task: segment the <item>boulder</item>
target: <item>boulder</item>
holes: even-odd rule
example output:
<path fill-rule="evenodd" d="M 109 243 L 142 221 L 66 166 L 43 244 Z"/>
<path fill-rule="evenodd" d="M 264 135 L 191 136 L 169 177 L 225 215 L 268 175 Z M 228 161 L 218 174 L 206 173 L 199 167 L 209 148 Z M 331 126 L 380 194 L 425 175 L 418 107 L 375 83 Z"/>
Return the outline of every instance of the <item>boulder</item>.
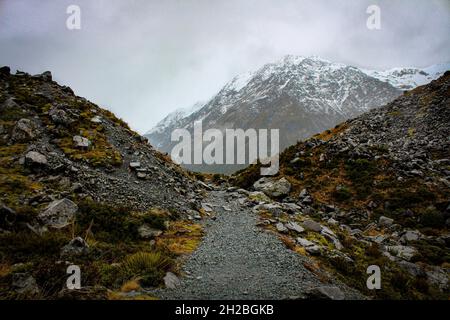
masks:
<path fill-rule="evenodd" d="M 388 246 L 387 245 L 386 250 L 393 255 L 404 260 L 408 261 L 412 260 L 410 259 L 417 254 L 417 250 L 413 247 L 401 245 L 395 245 L 393 246 Z"/>
<path fill-rule="evenodd" d="M 265 203 L 257 205 L 252 209 L 255 211 L 265 211 L 275 216 L 278 216 L 282 214 L 283 212 L 282 208 L 279 204 L 273 203 Z"/>
<path fill-rule="evenodd" d="M 332 230 L 327 227 L 323 226 L 321 232 L 322 235 L 326 238 L 332 242 L 337 250 L 341 250 L 344 248 L 343 246 L 336 235 Z"/>
<path fill-rule="evenodd" d="M 423 276 L 425 274 L 424 272 L 417 264 L 403 260 L 399 260 L 398 262 L 397 260 L 398 265 L 401 267 L 410 274 L 415 277 Z"/>
<path fill-rule="evenodd" d="M 431 266 L 428 268 L 430 269 L 425 271 L 426 274 L 429 282 L 430 282 L 441 289 L 442 290 L 446 290 L 448 287 L 449 274 L 442 268 L 437 266 Z"/>
<path fill-rule="evenodd" d="M 294 203 L 282 203 L 281 206 L 282 204 L 283 209 L 289 213 L 296 214 L 300 213 L 301 209 L 301 207 Z"/>
<path fill-rule="evenodd" d="M 287 196 L 291 188 L 291 184 L 284 177 L 278 180 L 263 177 L 255 182 L 253 186 L 255 190 L 264 192 L 267 196 L 277 198 Z"/>
<path fill-rule="evenodd" d="M 299 195 L 299 203 L 307 205 L 313 203 L 313 201 L 312 197 L 307 190 L 308 189 L 302 189 L 302 190 Z"/>
<path fill-rule="evenodd" d="M 280 232 L 284 233 L 288 231 L 288 230 L 284 225 L 283 223 L 279 222 L 276 224 L 276 228 L 278 232 Z"/>
<path fill-rule="evenodd" d="M 71 223 L 75 217 L 75 215 L 78 211 L 78 207 L 75 203 L 68 199 L 64 198 L 64 199 L 54 201 L 50 203 L 46 210 L 40 213 L 38 217 L 45 225 L 50 227 L 59 229 L 65 227 Z"/>
<path fill-rule="evenodd" d="M 285 225 L 287 229 L 294 231 L 298 233 L 300 233 L 304 232 L 304 228 L 300 226 L 300 225 L 295 222 L 291 222 L 291 221 L 289 222 Z"/>
<path fill-rule="evenodd" d="M 37 130 L 37 126 L 34 122 L 29 119 L 24 118 L 19 120 L 18 120 L 13 129 L 11 139 L 17 142 L 26 142 L 33 139 L 38 135 Z"/>
<path fill-rule="evenodd" d="M 388 227 L 392 225 L 394 221 L 393 219 L 383 216 L 382 215 L 379 219 L 379 223 L 378 221 L 379 226 L 384 227 Z"/>
<path fill-rule="evenodd" d="M 316 245 L 312 242 L 306 239 L 299 237 L 297 239 L 297 243 L 303 247 L 308 247 Z"/>
<path fill-rule="evenodd" d="M 152 228 L 146 224 L 142 224 L 138 229 L 139 236 L 144 239 L 152 239 L 161 235 L 163 231 Z"/>
<path fill-rule="evenodd" d="M 94 116 L 93 119 L 92 117 L 90 121 L 93 123 L 97 124 L 101 124 L 102 123 L 102 119 L 101 117 L 97 115 L 98 116 Z"/>
<path fill-rule="evenodd" d="M 174 274 L 170 272 L 167 272 L 164 278 L 163 278 L 166 288 L 173 289 L 177 288 L 181 283 L 181 282 L 178 277 Z"/>
<path fill-rule="evenodd" d="M 85 149 L 90 147 L 91 143 L 92 142 L 88 139 L 84 137 L 78 135 L 73 137 L 74 146 L 77 148 L 80 148 Z"/>
<path fill-rule="evenodd" d="M 412 241 L 416 241 L 420 239 L 422 236 L 422 234 L 417 230 L 408 230 L 400 237 L 400 241 L 402 244 L 406 244 Z"/>
<path fill-rule="evenodd" d="M 67 125 L 71 123 L 72 121 L 72 119 L 67 115 L 66 111 L 60 108 L 61 107 L 53 106 L 49 111 L 49 115 L 52 120 L 55 124 Z"/>
<path fill-rule="evenodd" d="M 311 231 L 320 232 L 322 230 L 322 226 L 318 223 L 312 220 L 306 220 L 302 222 L 304 228 Z"/>
<path fill-rule="evenodd" d="M 145 179 L 147 178 L 147 174 L 142 172 L 138 172 L 137 174 L 137 178 L 140 179 Z"/>
<path fill-rule="evenodd" d="M 30 166 L 44 166 L 48 164 L 47 157 L 42 154 L 38 152 L 34 151 L 29 151 L 25 156 L 25 163 Z"/>
<path fill-rule="evenodd" d="M 132 161 L 131 163 L 130 161 L 129 167 L 132 169 L 137 169 L 141 167 L 141 163 L 138 161 Z"/>
<path fill-rule="evenodd" d="M 30 275 L 26 273 L 14 273 L 13 276 L 12 285 L 15 291 L 20 294 L 28 296 L 35 296 L 39 294 L 40 290 L 37 284 L 35 279 Z"/>
<path fill-rule="evenodd" d="M 201 205 L 202 209 L 206 212 L 211 212 L 213 211 L 211 207 L 211 204 L 207 203 L 202 203 Z"/>
<path fill-rule="evenodd" d="M 81 237 L 77 237 L 73 239 L 68 244 L 61 249 L 61 256 L 64 257 L 81 255 L 86 254 L 89 250 L 89 246 L 86 241 L 82 238 Z"/>
<path fill-rule="evenodd" d="M 314 246 L 305 247 L 306 252 L 310 253 L 312 255 L 316 255 L 320 254 L 321 250 L 321 247 L 317 245 L 312 245 Z"/>

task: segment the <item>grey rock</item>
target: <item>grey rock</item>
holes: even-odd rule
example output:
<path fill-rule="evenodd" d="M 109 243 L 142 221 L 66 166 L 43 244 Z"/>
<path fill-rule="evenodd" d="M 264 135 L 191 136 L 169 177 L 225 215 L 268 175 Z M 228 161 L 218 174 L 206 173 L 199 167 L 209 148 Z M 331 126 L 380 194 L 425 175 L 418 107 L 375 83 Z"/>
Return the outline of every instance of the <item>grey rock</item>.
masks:
<path fill-rule="evenodd" d="M 337 225 L 339 224 L 338 221 L 332 218 L 330 218 L 327 220 L 327 224 L 328 223 L 332 225 Z"/>
<path fill-rule="evenodd" d="M 101 124 L 103 122 L 101 117 L 97 115 L 98 116 L 94 116 L 90 121 L 93 123 L 97 124 Z"/>
<path fill-rule="evenodd" d="M 403 260 L 399 260 L 398 262 L 397 260 L 398 265 L 401 267 L 410 274 L 415 277 L 422 276 L 425 274 L 423 270 L 416 264 L 408 261 Z"/>
<path fill-rule="evenodd" d="M 152 239 L 161 235 L 163 231 L 155 229 L 146 224 L 142 224 L 138 229 L 139 236 L 144 239 Z"/>
<path fill-rule="evenodd" d="M 178 277 L 174 274 L 170 272 L 167 272 L 163 279 L 165 284 L 166 288 L 172 289 L 176 289 L 181 283 L 181 282 Z"/>
<path fill-rule="evenodd" d="M 49 115 L 52 120 L 55 124 L 68 125 L 74 121 L 68 116 L 67 112 L 60 107 L 58 106 L 53 106 L 49 111 Z"/>
<path fill-rule="evenodd" d="M 420 239 L 422 236 L 422 235 L 419 231 L 415 230 L 407 230 L 400 238 L 400 242 L 403 244 L 407 244 L 412 241 L 416 241 Z"/>
<path fill-rule="evenodd" d="M 276 228 L 278 232 L 286 233 L 288 230 L 284 225 L 283 223 L 279 222 L 276 224 Z"/>
<path fill-rule="evenodd" d="M 307 247 L 308 247 L 316 245 L 312 242 L 306 239 L 299 237 L 296 239 L 298 244 L 301 245 L 301 246 L 306 248 Z"/>
<path fill-rule="evenodd" d="M 14 289 L 17 293 L 22 294 L 28 296 L 34 296 L 39 295 L 40 291 L 40 290 L 35 279 L 30 275 L 25 273 L 14 273 L 13 276 L 12 285 Z"/>
<path fill-rule="evenodd" d="M 254 208 L 255 211 L 265 211 L 275 216 L 278 216 L 282 214 L 283 212 L 282 208 L 279 204 L 275 203 L 264 203 L 256 206 Z"/>
<path fill-rule="evenodd" d="M 211 204 L 207 203 L 202 203 L 201 206 L 205 212 L 211 212 L 213 211 L 211 207 Z"/>
<path fill-rule="evenodd" d="M 287 196 L 290 191 L 291 185 L 284 177 L 278 180 L 264 177 L 255 182 L 253 186 L 255 190 L 264 192 L 267 196 L 277 198 Z"/>
<path fill-rule="evenodd" d="M 305 229 L 317 232 L 320 232 L 322 230 L 322 226 L 318 223 L 312 220 L 306 220 L 302 222 L 303 226 Z"/>
<path fill-rule="evenodd" d="M 288 212 L 289 213 L 293 213 L 295 214 L 300 213 L 301 209 L 301 207 L 294 203 L 282 203 L 282 208 Z"/>
<path fill-rule="evenodd" d="M 87 243 L 84 239 L 80 237 L 75 237 L 77 238 L 72 239 L 69 243 L 61 249 L 61 256 L 63 257 L 67 257 L 81 255 L 88 253 L 89 249 L 89 245 Z"/>
<path fill-rule="evenodd" d="M 25 156 L 25 163 L 30 166 L 44 166 L 48 164 L 47 157 L 42 154 L 38 152 L 34 151 L 29 151 Z"/>
<path fill-rule="evenodd" d="M 78 148 L 83 148 L 81 149 L 89 148 L 91 144 L 91 141 L 85 137 L 79 136 L 78 135 L 73 137 L 74 146 Z"/>
<path fill-rule="evenodd" d="M 147 178 L 147 174 L 142 172 L 137 172 L 136 176 L 137 176 L 138 179 L 145 179 Z"/>
<path fill-rule="evenodd" d="M 307 190 L 308 189 L 303 188 L 305 189 L 302 189 L 299 195 L 299 198 L 302 199 L 306 197 L 307 196 L 309 196 L 309 194 Z"/>
<path fill-rule="evenodd" d="M 428 270 L 425 271 L 426 274 L 429 281 L 433 284 L 438 287 L 442 290 L 446 290 L 448 287 L 449 274 L 441 268 L 437 266 L 430 266 Z"/>
<path fill-rule="evenodd" d="M 411 260 L 411 258 L 417 254 L 417 250 L 413 247 L 401 245 L 395 245 L 393 246 L 386 246 L 387 251 L 393 255 L 399 258 L 403 259 L 407 261 Z"/>
<path fill-rule="evenodd" d="M 317 245 L 315 245 L 311 246 L 305 247 L 305 250 L 312 255 L 316 255 L 321 253 L 321 247 Z"/>
<path fill-rule="evenodd" d="M 295 222 L 290 221 L 285 225 L 287 229 L 297 232 L 297 233 L 301 233 L 305 231 L 303 227 L 302 227 L 298 224 Z"/>
<path fill-rule="evenodd" d="M 137 169 L 141 167 L 141 163 L 138 161 L 132 161 L 134 162 L 130 162 L 129 167 L 132 169 Z"/>
<path fill-rule="evenodd" d="M 39 214 L 38 217 L 46 226 L 59 229 L 67 226 L 73 221 L 78 210 L 78 207 L 75 203 L 68 199 L 64 198 L 64 199 L 53 201 L 47 208 L 47 209 Z"/>
<path fill-rule="evenodd" d="M 378 222 L 381 227 L 388 227 L 392 225 L 394 221 L 393 219 L 383 216 L 382 215 L 379 219 L 379 222 Z"/>
<path fill-rule="evenodd" d="M 25 119 L 20 119 L 16 124 L 13 129 L 11 139 L 17 142 L 25 142 L 33 139 L 37 137 L 38 132 L 37 131 L 37 126 L 34 122 L 29 119 L 23 118 Z"/>

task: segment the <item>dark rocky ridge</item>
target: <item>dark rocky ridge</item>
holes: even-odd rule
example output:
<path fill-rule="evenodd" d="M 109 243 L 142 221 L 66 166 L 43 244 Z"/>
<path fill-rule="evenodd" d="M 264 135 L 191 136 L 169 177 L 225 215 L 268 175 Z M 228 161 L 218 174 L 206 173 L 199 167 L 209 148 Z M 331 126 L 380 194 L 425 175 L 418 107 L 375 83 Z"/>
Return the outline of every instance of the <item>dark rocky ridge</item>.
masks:
<path fill-rule="evenodd" d="M 51 189 L 39 190 L 29 197 L 22 195 L 18 203 L 28 204 L 45 203 L 48 197 L 59 197 L 74 189 L 80 198 L 89 197 L 96 201 L 123 204 L 138 209 L 144 209 L 156 206 L 171 208 L 180 212 L 185 212 L 186 204 L 197 196 L 195 190 L 200 187 L 186 172 L 154 149 L 148 144 L 146 139 L 131 131 L 127 125 L 107 111 L 80 97 L 75 96 L 69 88 L 63 87 L 52 81 L 50 73 L 34 76 L 19 72 L 12 76 L 4 67 L 0 79 L 0 137 L 2 145 L 10 151 L 16 146 L 22 150 L 3 159 L 2 166 L 12 169 L 16 168 L 30 179 L 44 185 L 48 182 L 59 182 L 61 195 L 53 194 Z M 26 156 L 31 150 L 35 156 L 45 159 L 46 164 L 40 164 L 38 159 L 28 159 Z M 11 202 L 4 198 L 12 195 L 2 194 L 2 202 Z M 74 142 L 73 138 L 81 136 L 82 141 Z M 129 166 L 134 162 L 134 167 Z"/>

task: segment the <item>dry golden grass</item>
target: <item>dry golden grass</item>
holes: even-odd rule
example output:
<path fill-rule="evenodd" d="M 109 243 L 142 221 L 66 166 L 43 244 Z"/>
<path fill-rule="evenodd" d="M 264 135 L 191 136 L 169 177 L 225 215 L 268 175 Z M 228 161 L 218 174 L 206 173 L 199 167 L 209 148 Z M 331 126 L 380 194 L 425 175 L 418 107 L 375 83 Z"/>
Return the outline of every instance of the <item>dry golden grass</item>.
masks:
<path fill-rule="evenodd" d="M 7 264 L 0 264 L 0 278 L 8 275 L 11 273 L 11 266 Z"/>
<path fill-rule="evenodd" d="M 328 130 L 314 136 L 315 138 L 320 139 L 324 141 L 327 141 L 334 137 L 343 132 L 348 128 L 348 124 L 344 123 L 342 124 L 341 124 L 332 129 Z"/>
<path fill-rule="evenodd" d="M 128 293 L 126 292 L 136 291 L 140 289 L 140 285 L 138 279 L 133 279 L 135 280 L 131 280 L 123 284 L 120 291 L 123 292 Z"/>
<path fill-rule="evenodd" d="M 142 294 L 141 294 L 131 297 L 124 296 L 122 292 L 113 291 L 109 291 L 111 292 L 108 292 L 108 300 L 118 301 L 133 300 L 159 300 L 158 298 L 153 296 Z"/>
<path fill-rule="evenodd" d="M 156 240 L 157 246 L 167 249 L 173 253 L 177 255 L 187 254 L 191 253 L 196 249 L 200 242 L 203 236 L 203 230 L 201 225 L 188 221 L 175 221 L 170 224 L 168 230 Z"/>

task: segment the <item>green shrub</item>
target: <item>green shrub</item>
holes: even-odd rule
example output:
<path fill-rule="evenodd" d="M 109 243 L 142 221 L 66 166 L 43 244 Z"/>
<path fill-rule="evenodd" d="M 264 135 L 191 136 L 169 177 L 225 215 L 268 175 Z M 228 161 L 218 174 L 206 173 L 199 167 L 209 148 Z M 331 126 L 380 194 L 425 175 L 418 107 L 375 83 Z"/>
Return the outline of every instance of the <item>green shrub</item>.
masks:
<path fill-rule="evenodd" d="M 348 188 L 344 186 L 341 186 L 341 187 L 334 190 L 332 194 L 333 198 L 340 202 L 344 202 L 348 200 L 352 197 L 352 195 Z"/>
<path fill-rule="evenodd" d="M 420 218 L 420 222 L 423 227 L 437 228 L 441 228 L 445 227 L 445 221 L 444 217 L 440 212 L 433 210 L 428 210 L 423 214 L 422 214 Z"/>
<path fill-rule="evenodd" d="M 96 240 L 108 242 L 126 241 L 130 241 L 138 239 L 138 228 L 142 222 L 140 219 L 133 217 L 130 209 L 126 208 L 115 207 L 91 201 L 84 201 L 79 204 L 79 209 L 80 213 L 77 218 L 77 224 L 80 230 L 87 230 L 92 222 L 91 232 L 93 233 Z"/>
<path fill-rule="evenodd" d="M 373 182 L 377 171 L 375 162 L 364 159 L 359 159 L 352 161 L 347 161 L 345 168 L 347 177 L 351 180 L 354 188 L 357 193 L 357 198 L 363 199 L 367 197 L 371 193 L 372 189 Z"/>

